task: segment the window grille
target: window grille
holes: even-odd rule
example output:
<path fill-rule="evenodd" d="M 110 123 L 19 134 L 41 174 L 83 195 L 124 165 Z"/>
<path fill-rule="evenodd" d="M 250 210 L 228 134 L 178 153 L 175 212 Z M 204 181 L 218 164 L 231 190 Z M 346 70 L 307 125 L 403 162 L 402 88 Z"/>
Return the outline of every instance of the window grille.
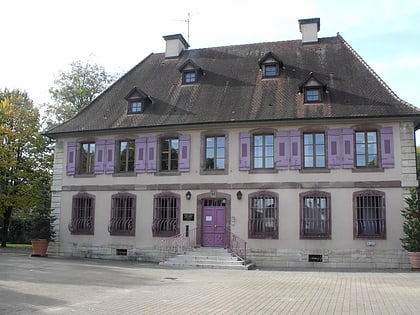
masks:
<path fill-rule="evenodd" d="M 354 203 L 355 237 L 358 238 L 385 238 L 385 195 L 383 192 L 373 191 L 363 191 L 354 193 Z"/>
<path fill-rule="evenodd" d="M 271 193 L 263 192 L 258 192 L 260 193 L 250 194 L 249 199 L 249 238 L 278 238 L 278 199 L 276 195 Z"/>
<path fill-rule="evenodd" d="M 108 229 L 111 235 L 126 235 L 135 236 L 135 224 L 136 204 L 136 200 L 134 195 L 128 194 L 116 194 L 118 195 L 113 195 L 112 200 L 111 217 Z"/>
<path fill-rule="evenodd" d="M 94 219 L 95 201 L 94 197 L 88 194 L 79 194 L 74 196 L 72 202 L 72 218 L 69 224 L 69 231 L 73 234 L 94 234 Z"/>
<path fill-rule="evenodd" d="M 154 198 L 154 217 L 152 229 L 154 236 L 173 236 L 180 233 L 180 226 L 179 222 L 180 212 L 180 208 L 179 206 L 180 200 L 179 196 L 170 194 L 171 195 L 159 195 Z"/>
<path fill-rule="evenodd" d="M 331 215 L 330 194 L 325 192 L 316 191 L 312 191 L 300 194 L 301 214 L 301 223 L 300 234 L 301 238 L 330 238 L 331 232 L 331 224 L 330 219 Z"/>

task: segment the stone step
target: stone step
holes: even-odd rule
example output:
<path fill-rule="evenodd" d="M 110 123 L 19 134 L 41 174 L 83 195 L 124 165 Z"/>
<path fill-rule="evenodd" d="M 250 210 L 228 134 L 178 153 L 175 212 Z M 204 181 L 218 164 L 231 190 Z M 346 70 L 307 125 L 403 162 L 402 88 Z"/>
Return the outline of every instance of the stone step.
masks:
<path fill-rule="evenodd" d="M 185 254 L 176 256 L 168 259 L 165 261 L 159 264 L 163 266 L 184 268 L 203 268 L 247 270 L 252 268 L 254 265 L 250 263 L 246 263 L 241 259 L 237 257 L 231 255 L 226 249 L 218 248 L 211 248 L 206 247 L 202 248 L 197 248 L 187 252 Z"/>

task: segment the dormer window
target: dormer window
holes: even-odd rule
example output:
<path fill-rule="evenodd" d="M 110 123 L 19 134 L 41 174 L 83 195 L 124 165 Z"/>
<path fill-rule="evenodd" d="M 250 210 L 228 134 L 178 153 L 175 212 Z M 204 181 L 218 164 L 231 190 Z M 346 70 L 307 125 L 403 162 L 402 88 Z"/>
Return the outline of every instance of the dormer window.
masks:
<path fill-rule="evenodd" d="M 190 59 L 189 59 L 183 63 L 178 69 L 182 74 L 182 84 L 185 85 L 193 84 L 198 82 L 199 78 L 203 73 L 202 69 Z"/>
<path fill-rule="evenodd" d="M 129 109 L 129 113 L 141 113 L 143 110 L 143 105 L 141 101 L 134 101 L 130 103 Z"/>
<path fill-rule="evenodd" d="M 318 103 L 323 102 L 324 98 L 324 94 L 327 90 L 327 86 L 314 76 L 315 75 L 311 72 L 308 77 L 299 87 L 299 93 L 303 93 L 304 95 L 304 104 Z"/>
<path fill-rule="evenodd" d="M 143 113 L 147 104 L 151 104 L 152 102 L 149 96 L 141 90 L 136 87 L 135 86 L 128 94 L 125 98 L 127 100 L 128 104 L 128 108 L 127 113 L 130 114 L 134 114 Z"/>
<path fill-rule="evenodd" d="M 259 66 L 260 68 L 263 72 L 263 78 L 271 78 L 278 77 L 280 74 L 280 70 L 283 66 L 283 62 L 274 54 L 272 52 L 268 52 L 267 54 L 262 57 L 259 61 Z"/>
<path fill-rule="evenodd" d="M 197 76 L 195 71 L 186 71 L 184 72 L 183 73 L 183 83 L 185 84 L 189 84 L 196 83 L 197 81 Z"/>

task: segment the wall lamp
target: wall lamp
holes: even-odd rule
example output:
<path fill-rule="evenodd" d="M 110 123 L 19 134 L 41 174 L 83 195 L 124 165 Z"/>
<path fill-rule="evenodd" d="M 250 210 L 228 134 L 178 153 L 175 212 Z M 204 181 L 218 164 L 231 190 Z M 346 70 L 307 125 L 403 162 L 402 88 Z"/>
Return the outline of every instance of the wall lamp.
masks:
<path fill-rule="evenodd" d="M 190 191 L 188 191 L 185 196 L 186 196 L 186 199 L 189 200 L 190 200 L 192 195 Z"/>
<path fill-rule="evenodd" d="M 238 191 L 236 195 L 238 200 L 241 200 L 243 195 L 241 191 Z"/>

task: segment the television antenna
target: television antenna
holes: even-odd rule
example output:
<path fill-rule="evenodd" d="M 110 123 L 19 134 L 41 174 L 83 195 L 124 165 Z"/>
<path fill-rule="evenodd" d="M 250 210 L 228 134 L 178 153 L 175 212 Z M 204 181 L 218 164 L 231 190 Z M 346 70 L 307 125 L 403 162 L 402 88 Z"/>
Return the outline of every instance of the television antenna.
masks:
<path fill-rule="evenodd" d="M 187 19 L 181 20 L 174 20 L 177 21 L 187 23 L 187 41 L 189 44 L 190 36 L 190 14 L 188 11 Z"/>

